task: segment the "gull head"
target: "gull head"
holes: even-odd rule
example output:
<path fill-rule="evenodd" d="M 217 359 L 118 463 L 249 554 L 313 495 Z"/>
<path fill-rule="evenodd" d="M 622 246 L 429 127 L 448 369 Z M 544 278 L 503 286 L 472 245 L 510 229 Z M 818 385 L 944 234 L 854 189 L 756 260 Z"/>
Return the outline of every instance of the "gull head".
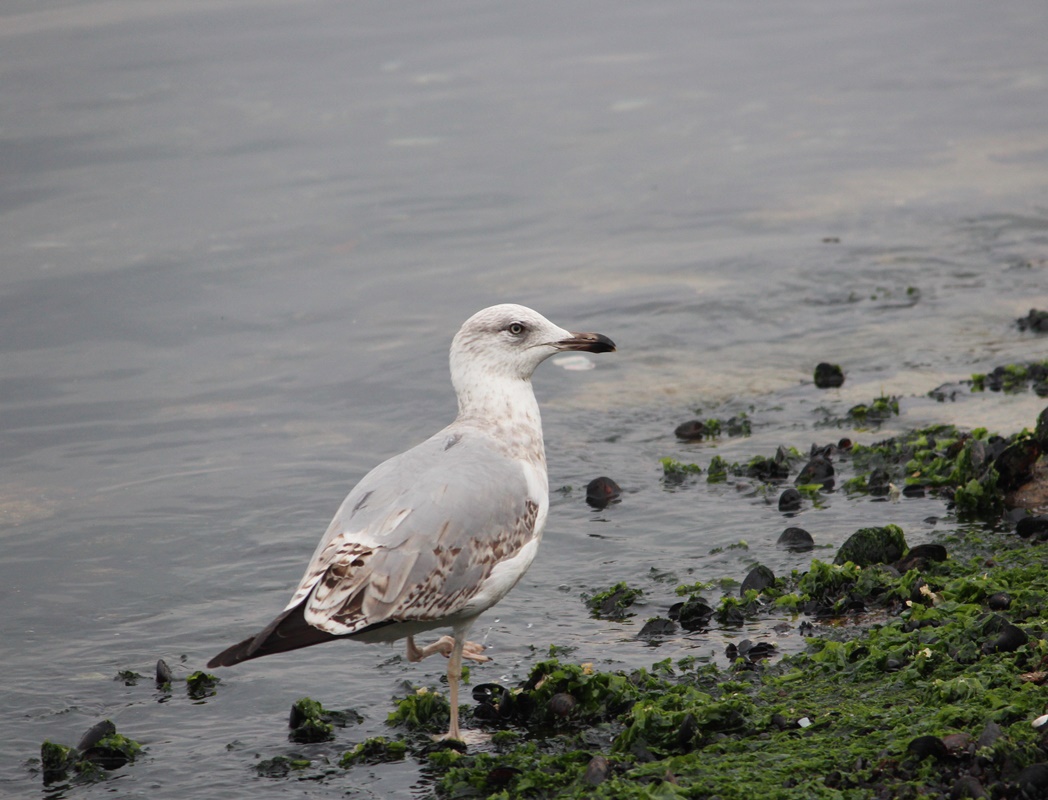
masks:
<path fill-rule="evenodd" d="M 547 358 L 561 351 L 586 351 L 596 353 L 610 352 L 616 349 L 614 343 L 602 334 L 572 332 L 556 325 L 532 309 L 516 304 L 501 304 L 481 310 L 466 321 L 453 339 L 450 356 L 452 380 L 460 396 L 476 382 L 503 379 L 528 381 L 539 364 Z"/>

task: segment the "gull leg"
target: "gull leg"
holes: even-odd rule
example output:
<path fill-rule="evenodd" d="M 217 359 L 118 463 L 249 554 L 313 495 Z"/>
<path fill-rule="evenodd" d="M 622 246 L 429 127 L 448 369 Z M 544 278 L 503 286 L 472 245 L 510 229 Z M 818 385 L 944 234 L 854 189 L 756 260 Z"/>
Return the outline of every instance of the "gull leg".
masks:
<path fill-rule="evenodd" d="M 420 648 L 415 643 L 413 637 L 407 637 L 407 657 L 410 662 L 417 662 L 435 653 L 450 657 L 458 640 L 454 637 L 446 635 L 435 642 Z M 462 641 L 462 657 L 478 663 L 484 663 L 490 661 L 489 657 L 482 655 L 485 646 L 475 642 Z"/>
<path fill-rule="evenodd" d="M 458 699 L 459 681 L 461 677 L 461 667 L 467 629 L 456 630 L 452 650 L 449 657 L 447 673 L 449 688 L 450 718 L 449 730 L 444 739 L 461 739 L 459 727 L 459 706 Z"/>

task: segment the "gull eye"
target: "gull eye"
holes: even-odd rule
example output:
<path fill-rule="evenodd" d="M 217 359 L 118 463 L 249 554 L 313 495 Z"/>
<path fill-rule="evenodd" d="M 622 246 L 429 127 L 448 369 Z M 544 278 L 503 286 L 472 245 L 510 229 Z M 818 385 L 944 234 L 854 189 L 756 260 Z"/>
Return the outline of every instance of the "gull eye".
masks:
<path fill-rule="evenodd" d="M 509 325 L 506 329 L 510 334 L 515 336 L 519 336 L 524 333 L 526 329 L 524 325 L 518 322 L 514 322 Z"/>

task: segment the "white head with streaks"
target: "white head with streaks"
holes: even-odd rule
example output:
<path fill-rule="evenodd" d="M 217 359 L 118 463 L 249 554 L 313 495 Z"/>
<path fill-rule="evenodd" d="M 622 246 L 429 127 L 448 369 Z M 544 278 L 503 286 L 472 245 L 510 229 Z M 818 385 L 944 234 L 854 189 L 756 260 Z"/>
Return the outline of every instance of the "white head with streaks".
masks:
<path fill-rule="evenodd" d="M 459 399 L 460 413 L 470 409 L 493 394 L 516 393 L 527 383 L 540 363 L 557 352 L 569 350 L 599 353 L 614 351 L 616 346 L 604 335 L 593 333 L 573 333 L 554 324 L 537 312 L 524 306 L 512 304 L 502 304 L 483 309 L 466 321 L 454 338 L 450 353 L 450 362 L 452 381 Z M 525 392 L 531 396 L 529 385 Z M 514 392 L 513 383 L 519 387 Z"/>

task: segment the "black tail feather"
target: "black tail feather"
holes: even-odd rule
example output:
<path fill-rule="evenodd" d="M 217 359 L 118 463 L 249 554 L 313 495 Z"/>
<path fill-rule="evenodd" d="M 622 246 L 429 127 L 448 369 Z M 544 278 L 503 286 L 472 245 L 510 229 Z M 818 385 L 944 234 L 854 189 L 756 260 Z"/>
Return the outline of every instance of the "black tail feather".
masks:
<path fill-rule="evenodd" d="M 228 648 L 211 659 L 207 664 L 208 668 L 231 666 L 244 661 L 268 655 L 311 646 L 343 637 L 320 630 L 308 624 L 304 617 L 304 601 L 275 618 L 263 631 Z"/>

